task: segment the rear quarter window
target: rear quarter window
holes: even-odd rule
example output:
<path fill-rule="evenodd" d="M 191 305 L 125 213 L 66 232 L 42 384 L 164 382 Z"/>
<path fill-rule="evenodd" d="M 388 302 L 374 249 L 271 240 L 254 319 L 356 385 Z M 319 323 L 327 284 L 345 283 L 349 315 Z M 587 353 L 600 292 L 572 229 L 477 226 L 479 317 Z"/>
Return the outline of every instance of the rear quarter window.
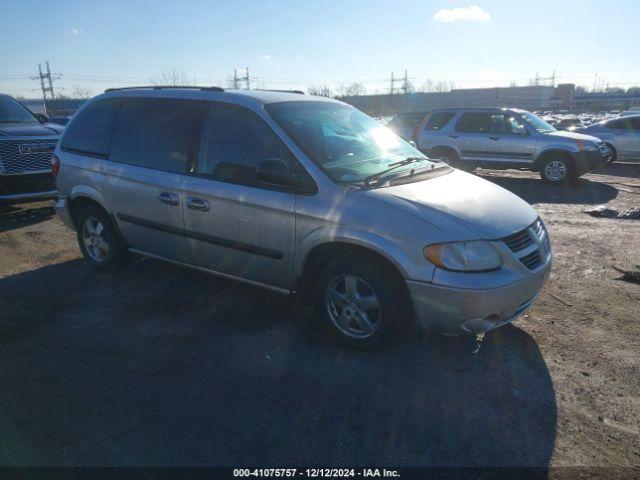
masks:
<path fill-rule="evenodd" d="M 66 129 L 61 142 L 61 148 L 64 150 L 96 156 L 105 157 L 109 154 L 111 136 L 115 120 L 119 111 L 121 100 L 117 98 L 97 100 L 79 111 L 71 123 Z"/>
<path fill-rule="evenodd" d="M 454 116 L 454 112 L 438 112 L 432 114 L 427 121 L 425 125 L 424 129 L 433 131 L 436 130 L 440 130 L 445 127 Z"/>

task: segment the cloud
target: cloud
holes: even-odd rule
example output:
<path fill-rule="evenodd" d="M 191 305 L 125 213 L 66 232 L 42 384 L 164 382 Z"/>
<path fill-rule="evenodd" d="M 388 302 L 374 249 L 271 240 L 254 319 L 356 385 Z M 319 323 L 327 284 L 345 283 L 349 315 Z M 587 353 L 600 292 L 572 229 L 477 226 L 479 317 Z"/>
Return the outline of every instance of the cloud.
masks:
<path fill-rule="evenodd" d="M 436 12 L 433 18 L 437 21 L 444 22 L 467 21 L 486 22 L 491 20 L 491 15 L 481 7 L 477 5 L 473 5 L 468 7 L 462 7 L 450 9 L 442 9 Z"/>
<path fill-rule="evenodd" d="M 81 35 L 85 33 L 85 31 L 74 27 L 72 29 L 71 27 L 71 32 L 75 35 Z"/>
<path fill-rule="evenodd" d="M 265 61 L 269 61 L 273 58 L 268 54 L 266 53 L 264 54 L 263 54 L 260 58 Z"/>

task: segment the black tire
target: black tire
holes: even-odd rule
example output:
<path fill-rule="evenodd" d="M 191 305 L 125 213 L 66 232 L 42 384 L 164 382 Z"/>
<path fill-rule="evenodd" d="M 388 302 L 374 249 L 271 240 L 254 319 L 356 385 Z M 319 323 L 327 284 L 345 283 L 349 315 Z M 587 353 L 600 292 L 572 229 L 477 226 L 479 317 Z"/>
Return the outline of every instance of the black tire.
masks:
<path fill-rule="evenodd" d="M 377 349 L 401 337 L 405 329 L 411 310 L 408 296 L 399 275 L 383 262 L 370 256 L 361 254 L 350 254 L 334 259 L 318 275 L 313 292 L 314 304 L 323 322 L 339 340 L 351 346 L 364 349 Z M 345 294 L 344 302 L 329 301 L 329 287 L 335 292 L 347 292 L 346 277 L 354 277 L 358 279 L 355 298 Z M 349 318 L 350 307 L 360 313 L 364 311 L 370 324 L 375 328 L 371 331 L 362 328 L 361 318 L 354 312 L 350 320 L 346 320 L 346 327 L 339 326 L 340 318 Z M 371 302 L 371 293 L 377 298 L 379 309 L 366 309 L 366 302 Z M 361 302 L 362 307 L 355 305 Z"/>
<path fill-rule="evenodd" d="M 75 222 L 77 229 L 77 238 L 79 246 L 84 258 L 93 269 L 100 270 L 108 269 L 115 266 L 121 262 L 126 256 L 126 248 L 123 240 L 117 231 L 109 215 L 101 207 L 94 205 L 88 205 L 82 209 L 76 217 Z M 101 245 L 106 245 L 106 249 L 88 246 L 86 242 L 93 242 L 95 246 L 99 240 Z M 99 231 L 99 234 L 92 234 L 90 230 L 94 226 L 94 232 Z M 97 251 L 101 252 L 101 257 L 95 252 Z M 97 228 L 99 224 L 103 228 Z"/>
<path fill-rule="evenodd" d="M 555 154 L 553 155 L 549 155 L 540 163 L 540 175 L 543 181 L 547 183 L 559 185 L 562 184 L 573 183 L 577 178 L 572 160 L 567 156 L 560 154 Z M 564 174 L 560 175 L 563 170 Z"/>
<path fill-rule="evenodd" d="M 605 164 L 613 164 L 617 159 L 617 151 L 613 145 L 609 143 L 606 143 L 606 145 L 609 149 L 610 151 L 610 155 L 607 160 Z"/>

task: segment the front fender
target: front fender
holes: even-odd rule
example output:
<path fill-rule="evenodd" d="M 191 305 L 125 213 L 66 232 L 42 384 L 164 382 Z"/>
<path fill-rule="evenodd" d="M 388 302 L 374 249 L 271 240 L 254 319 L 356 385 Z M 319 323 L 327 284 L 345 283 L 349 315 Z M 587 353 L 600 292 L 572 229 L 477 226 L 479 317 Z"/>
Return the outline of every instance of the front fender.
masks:
<path fill-rule="evenodd" d="M 422 257 L 420 263 L 404 248 L 397 242 L 369 231 L 359 230 L 345 227 L 329 226 L 322 226 L 310 232 L 298 243 L 294 266 L 296 278 L 301 278 L 306 260 L 315 247 L 328 243 L 344 243 L 366 248 L 382 256 L 395 266 L 402 276 L 406 279 L 418 278 L 430 281 L 433 276 L 434 267 Z"/>

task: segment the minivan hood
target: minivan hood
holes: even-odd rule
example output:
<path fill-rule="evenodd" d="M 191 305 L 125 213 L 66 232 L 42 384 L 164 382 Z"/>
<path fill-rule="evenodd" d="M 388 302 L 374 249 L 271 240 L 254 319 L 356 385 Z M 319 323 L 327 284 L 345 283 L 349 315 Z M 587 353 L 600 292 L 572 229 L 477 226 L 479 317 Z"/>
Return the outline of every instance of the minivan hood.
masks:
<path fill-rule="evenodd" d="M 598 144 L 601 140 L 593 136 L 581 133 L 569 131 L 554 131 L 547 134 L 556 137 L 562 137 L 571 139 L 576 140 L 590 141 Z"/>
<path fill-rule="evenodd" d="M 12 123 L 10 124 L 0 124 L 0 134 L 11 136 L 56 136 L 61 134 L 62 129 L 50 124 L 28 124 Z"/>
<path fill-rule="evenodd" d="M 375 189 L 368 191 L 371 195 L 384 202 L 400 208 L 432 224 L 439 226 L 439 216 L 447 217 L 441 224 L 453 221 L 481 239 L 499 239 L 519 231 L 532 224 L 538 216 L 537 210 L 519 197 L 500 186 L 471 174 L 455 170 L 453 172 L 423 181 Z M 468 240 L 472 238 L 462 238 L 459 240 Z"/>

